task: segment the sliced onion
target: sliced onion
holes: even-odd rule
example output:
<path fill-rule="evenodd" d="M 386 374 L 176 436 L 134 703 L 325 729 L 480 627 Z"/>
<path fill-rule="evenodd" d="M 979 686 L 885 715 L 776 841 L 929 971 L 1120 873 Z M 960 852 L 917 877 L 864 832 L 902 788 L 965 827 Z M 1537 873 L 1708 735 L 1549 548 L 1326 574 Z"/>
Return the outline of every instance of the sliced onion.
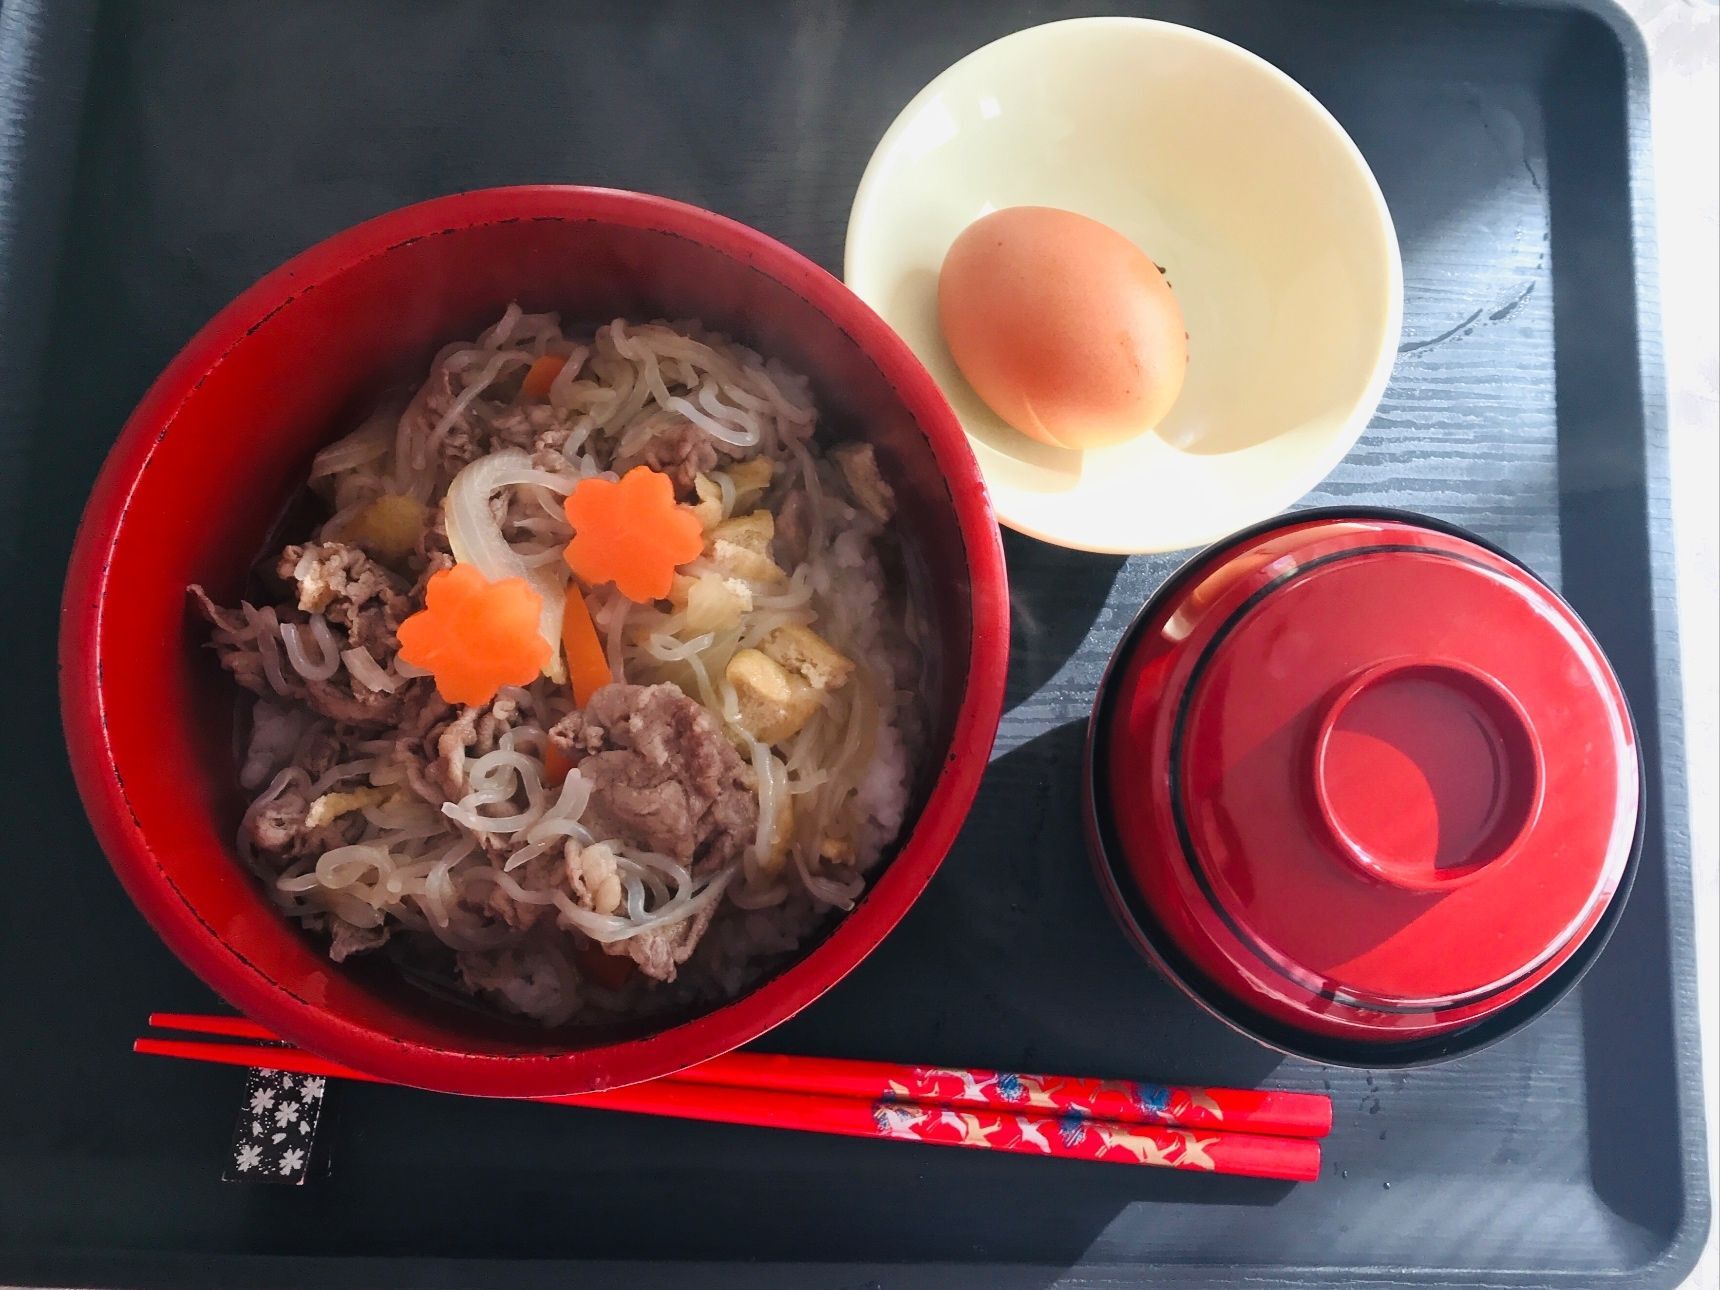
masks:
<path fill-rule="evenodd" d="M 510 302 L 500 320 L 482 333 L 477 339 L 476 343 L 479 348 L 494 350 L 500 349 L 511 337 L 515 327 L 522 320 L 523 312 L 517 302 Z"/>
<path fill-rule="evenodd" d="M 758 740 L 751 740 L 751 756 L 757 786 L 758 812 L 754 844 L 756 861 L 760 869 L 766 868 L 775 833 L 778 808 L 778 782 L 774 771 L 773 758 L 768 746 Z"/>
<path fill-rule="evenodd" d="M 489 506 L 490 497 L 503 486 L 532 483 L 563 494 L 570 492 L 576 480 L 534 467 L 525 451 L 509 449 L 482 456 L 462 469 L 450 485 L 445 506 L 449 544 L 457 562 L 470 564 L 491 582 L 517 577 L 523 579 L 541 598 L 539 631 L 551 649 L 543 674 L 558 683 L 565 682 L 566 673 L 561 654 L 560 637 L 566 581 L 555 564 L 530 565 L 507 542 Z"/>
<path fill-rule="evenodd" d="M 389 450 L 394 441 L 394 427 L 391 419 L 383 414 L 373 417 L 351 433 L 322 449 L 313 460 L 309 476 L 311 480 L 353 469 L 379 458 Z"/>
<path fill-rule="evenodd" d="M 379 665 L 367 649 L 361 646 L 343 651 L 340 657 L 355 682 L 370 690 L 391 693 L 398 691 L 400 682 Z"/>

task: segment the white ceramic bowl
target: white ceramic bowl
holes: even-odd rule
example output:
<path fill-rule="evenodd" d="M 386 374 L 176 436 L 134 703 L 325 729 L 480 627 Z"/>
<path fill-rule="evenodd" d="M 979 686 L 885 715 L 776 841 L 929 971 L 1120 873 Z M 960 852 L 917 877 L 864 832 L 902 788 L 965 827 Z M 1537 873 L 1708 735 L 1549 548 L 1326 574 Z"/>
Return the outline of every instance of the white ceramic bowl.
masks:
<path fill-rule="evenodd" d="M 1380 189 L 1353 141 L 1315 99 L 1278 69 L 1233 44 L 1187 27 L 1136 18 L 1091 18 L 1052 23 L 1004 37 L 961 60 L 928 85 L 899 115 L 876 149 L 857 190 L 846 239 L 846 282 L 902 335 L 941 385 L 974 442 L 999 517 L 1012 528 L 1061 545 L 1103 552 L 1163 551 L 1204 544 L 1287 507 L 1318 483 L 1354 444 L 1378 403 L 1396 353 L 1402 313 L 1402 272 L 1395 232 Z M 1190 367 L 1181 397 L 1161 425 L 1123 445 L 1083 453 L 1040 445 L 1001 422 L 963 380 L 938 330 L 935 287 L 942 258 L 961 229 L 986 212 L 1015 205 L 1048 205 L 1079 211 L 1121 231 L 1167 269 L 1190 331 Z"/>

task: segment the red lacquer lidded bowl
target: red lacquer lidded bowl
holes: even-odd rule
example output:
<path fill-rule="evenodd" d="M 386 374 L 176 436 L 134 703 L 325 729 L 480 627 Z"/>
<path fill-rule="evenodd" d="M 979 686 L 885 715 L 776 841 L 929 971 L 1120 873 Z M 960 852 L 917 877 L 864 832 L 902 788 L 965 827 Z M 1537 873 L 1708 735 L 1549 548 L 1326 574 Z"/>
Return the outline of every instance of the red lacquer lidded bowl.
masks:
<path fill-rule="evenodd" d="M 1486 1044 L 1545 1009 L 1588 966 L 1617 915 L 1634 869 L 1643 800 L 1635 733 L 1619 684 L 1594 638 L 1558 595 L 1506 554 L 1453 527 L 1394 512 L 1303 511 L 1227 540 L 1193 560 L 1150 601 L 1121 643 L 1095 705 L 1088 747 L 1088 827 L 1102 883 L 1131 938 L 1177 982 L 1222 1018 L 1280 1049 L 1326 1061 L 1380 1066 L 1436 1060 Z"/>

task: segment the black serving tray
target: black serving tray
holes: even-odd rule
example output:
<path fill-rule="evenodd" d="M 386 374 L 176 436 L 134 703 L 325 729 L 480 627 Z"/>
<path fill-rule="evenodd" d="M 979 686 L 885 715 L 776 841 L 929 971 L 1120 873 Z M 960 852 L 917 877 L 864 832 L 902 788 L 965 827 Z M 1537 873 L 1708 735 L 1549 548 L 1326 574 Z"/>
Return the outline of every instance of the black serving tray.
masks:
<path fill-rule="evenodd" d="M 726 212 L 837 268 L 850 198 L 874 142 L 911 94 L 945 66 L 999 34 L 1096 7 L 1034 0 L 824 0 L 793 3 L 303 0 L 295 2 L 0 0 L 0 679 L 5 717 L 0 745 L 0 1282 L 128 1286 L 712 1286 L 1673 1284 L 1694 1262 L 1707 1222 L 1661 368 L 1651 247 L 1645 54 L 1627 20 L 1602 4 L 1214 0 L 1108 6 L 1201 26 L 1261 53 L 1307 86 L 1348 128 L 1377 172 L 1403 241 L 1408 312 L 1396 374 L 1368 434 L 1311 501 L 1405 506 L 1477 529 L 1558 584 L 1610 651 L 1640 722 L 1651 805 L 1642 873 L 1611 945 L 1578 990 L 1525 1032 L 1452 1065 L 1389 1074 L 1327 1070 L 1257 1048 L 1199 1012 L 1134 956 L 1110 921 L 1081 851 L 1077 796 L 1082 724 L 1099 671 L 1128 619 L 1176 559 L 1081 556 L 1009 536 L 1016 647 L 999 747 L 970 824 L 942 872 L 898 932 L 847 981 L 765 1042 L 776 1050 L 1329 1090 L 1338 1116 L 1322 1181 L 1298 1187 L 341 1087 L 324 1126 L 333 1171 L 298 1190 L 220 1182 L 241 1073 L 131 1057 L 126 1050 L 150 1009 L 214 1006 L 127 904 L 85 825 L 62 750 L 53 686 L 54 630 L 64 560 L 87 489 L 127 412 L 181 343 L 239 289 L 310 242 L 389 207 L 457 189 L 527 181 L 576 181 L 656 191 Z"/>

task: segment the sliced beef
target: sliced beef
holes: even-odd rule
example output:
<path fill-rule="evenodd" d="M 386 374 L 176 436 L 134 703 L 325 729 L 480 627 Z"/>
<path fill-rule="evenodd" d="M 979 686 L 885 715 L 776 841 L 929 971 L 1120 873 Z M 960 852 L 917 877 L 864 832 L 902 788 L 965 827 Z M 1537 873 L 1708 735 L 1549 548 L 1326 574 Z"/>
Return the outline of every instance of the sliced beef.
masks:
<path fill-rule="evenodd" d="M 558 416 L 555 422 L 548 428 L 541 431 L 532 444 L 533 459 L 535 464 L 547 469 L 565 469 L 568 464 L 566 446 L 578 425 L 577 421 L 564 416 Z M 603 443 L 588 436 L 584 442 L 585 449 L 597 462 L 601 468 L 607 468 L 607 456 Z M 553 465 L 544 465 L 544 461 L 553 461 Z"/>
<path fill-rule="evenodd" d="M 544 447 L 560 448 L 572 431 L 568 416 L 545 403 L 522 404 L 514 401 L 524 369 L 516 366 L 502 373 L 490 386 L 463 407 L 435 445 L 434 456 L 445 478 L 450 478 L 469 463 L 490 452 L 509 446 L 531 451 Z M 428 447 L 430 436 L 483 368 L 480 364 L 455 372 L 440 364 L 405 413 L 407 441 Z"/>
<path fill-rule="evenodd" d="M 215 630 L 211 640 L 221 665 L 239 685 L 259 696 L 270 699 L 282 698 L 304 700 L 305 686 L 301 678 L 289 666 L 278 646 L 279 670 L 285 689 L 278 690 L 268 676 L 260 643 L 252 633 L 245 614 L 238 610 L 227 609 L 214 603 L 201 586 L 193 585 L 188 589 L 199 611 Z"/>
<path fill-rule="evenodd" d="M 315 542 L 285 547 L 277 561 L 277 574 L 294 585 L 299 610 L 312 614 L 327 611 L 331 619 L 345 619 L 372 602 L 402 595 L 405 591 L 394 574 L 360 549 L 340 542 Z"/>
<path fill-rule="evenodd" d="M 295 786 L 284 790 L 251 817 L 246 826 L 246 835 L 257 851 L 282 862 L 314 851 L 319 852 L 339 843 L 328 843 L 325 838 L 316 836 L 323 831 L 307 829 L 305 818 L 309 807 L 309 799 Z"/>
<path fill-rule="evenodd" d="M 448 799 L 440 785 L 429 778 L 428 770 L 437 758 L 437 741 L 444 728 L 455 716 L 454 710 L 432 690 L 428 700 L 418 709 L 407 715 L 396 732 L 391 757 L 404 771 L 407 786 L 420 797 L 435 807 Z"/>
<path fill-rule="evenodd" d="M 315 542 L 285 547 L 277 562 L 277 574 L 295 587 L 298 608 L 305 613 L 323 613 L 330 623 L 346 628 L 351 644 L 369 649 L 385 667 L 399 647 L 393 633 L 414 608 L 407 587 L 399 575 L 373 559 L 360 548 L 339 542 Z"/>
<path fill-rule="evenodd" d="M 797 488 L 785 498 L 775 517 L 772 550 L 775 562 L 783 569 L 792 571 L 808 558 L 811 532 L 810 499 L 805 492 Z"/>
<path fill-rule="evenodd" d="M 429 580 L 437 573 L 453 567 L 455 562 L 451 554 L 433 550 L 421 559 L 420 571 L 411 593 L 414 603 L 420 605 L 424 604 Z"/>
<path fill-rule="evenodd" d="M 292 589 L 292 600 L 272 608 L 278 623 L 303 625 L 311 614 L 320 614 L 332 628 L 337 650 L 365 648 L 383 670 L 391 669 L 399 648 L 397 629 L 417 604 L 402 578 L 357 547 L 342 542 L 315 542 L 283 548 L 274 572 Z M 244 614 L 215 605 L 199 586 L 190 590 L 203 615 L 216 627 L 213 638 L 221 663 L 242 686 L 264 697 L 294 699 L 335 721 L 376 730 L 396 724 L 433 694 L 433 683 L 427 678 L 402 679 L 395 691 L 373 690 L 357 683 L 344 667 L 325 680 L 309 680 L 296 673 L 278 639 L 272 644 L 284 690 L 270 681 L 263 651 L 269 647 L 252 632 Z"/>
<path fill-rule="evenodd" d="M 281 869 L 296 858 L 313 855 L 353 842 L 363 832 L 363 815 L 343 816 L 315 826 L 307 821 L 312 800 L 306 789 L 345 757 L 347 745 L 340 732 L 321 722 L 302 736 L 292 755 L 291 761 L 308 779 L 289 784 L 246 822 L 246 835 L 261 859 L 273 861 L 272 868 Z"/>
<path fill-rule="evenodd" d="M 667 474 L 673 482 L 677 496 L 685 502 L 696 498 L 694 480 L 697 475 L 714 469 L 721 458 L 719 446 L 734 455 L 734 451 L 691 422 L 683 421 L 653 434 L 640 448 L 615 460 L 614 469 L 621 474 L 638 465 L 644 465 Z"/>
<path fill-rule="evenodd" d="M 245 614 L 238 610 L 228 609 L 216 604 L 200 584 L 192 584 L 188 589 L 200 612 L 218 633 L 233 635 L 243 634 L 250 628 Z"/>
<path fill-rule="evenodd" d="M 612 955 L 624 955 L 632 959 L 646 976 L 665 983 L 675 980 L 679 966 L 686 962 L 706 931 L 718 907 L 718 902 L 711 901 L 692 917 L 674 925 L 637 934 L 624 940 L 605 945 L 605 952 Z"/>
<path fill-rule="evenodd" d="M 306 702 L 316 711 L 335 720 L 359 726 L 380 729 L 393 725 L 411 700 L 423 688 L 412 683 L 394 692 L 378 691 L 332 679 L 306 681 Z"/>
<path fill-rule="evenodd" d="M 564 455 L 558 446 L 540 441 L 533 449 L 531 455 L 531 463 L 534 468 L 550 472 L 567 472 L 570 467 L 569 459 Z"/>
<path fill-rule="evenodd" d="M 421 600 L 423 588 L 430 575 L 442 568 L 452 567 L 454 562 L 447 530 L 444 505 L 439 502 L 429 510 L 425 527 L 413 551 L 407 558 L 406 564 L 418 578 L 413 594 Z"/>
<path fill-rule="evenodd" d="M 881 524 L 889 521 L 894 513 L 896 504 L 893 489 L 883 478 L 873 446 L 869 443 L 854 442 L 837 446 L 831 453 L 839 468 L 851 496 L 859 508 Z"/>
<path fill-rule="evenodd" d="M 594 788 L 585 818 L 596 833 L 610 831 L 631 844 L 707 868 L 730 863 L 754 839 L 758 807 L 750 770 L 724 735 L 714 715 L 672 685 L 643 686 L 614 683 L 597 691 L 584 711 L 572 713 L 550 730 L 550 741 L 573 761 Z"/>
<path fill-rule="evenodd" d="M 339 963 L 356 954 L 367 952 L 380 947 L 388 941 L 395 925 L 386 921 L 374 927 L 360 927 L 331 914 L 328 920 L 328 925 L 331 936 L 329 955 L 332 961 Z"/>
<path fill-rule="evenodd" d="M 486 410 L 491 452 L 507 445 L 532 452 L 542 437 L 562 429 L 562 441 L 565 442 L 565 417 L 549 404 L 509 404 L 498 410 Z"/>
<path fill-rule="evenodd" d="M 486 705 L 462 707 L 455 713 L 437 697 L 401 729 L 395 743 L 394 758 L 405 766 L 408 784 L 423 799 L 436 806 L 465 797 L 469 787 L 466 768 L 469 761 L 498 748 L 501 735 L 523 720 L 517 702 L 501 697 Z"/>
<path fill-rule="evenodd" d="M 399 650 L 397 629 L 416 606 L 402 578 L 355 546 L 335 541 L 286 546 L 277 563 L 277 574 L 294 586 L 300 612 L 322 614 L 343 639 L 341 649 L 364 647 L 382 668 L 390 669 Z M 315 710 L 340 722 L 375 728 L 393 725 L 425 699 L 432 686 L 427 678 L 406 679 L 395 691 L 373 690 L 359 684 L 343 669 L 329 679 L 305 681 L 305 701 Z"/>
<path fill-rule="evenodd" d="M 476 374 L 471 371 L 453 372 L 446 363 L 438 363 L 402 416 L 404 436 L 415 452 L 429 452 L 429 438 L 465 389 L 467 377 Z M 444 432 L 433 450 L 443 473 L 450 477 L 486 451 L 487 434 L 479 415 L 480 396 L 469 403 Z"/>
<path fill-rule="evenodd" d="M 498 884 L 491 883 L 483 899 L 481 912 L 491 915 L 515 930 L 528 930 L 541 919 L 554 923 L 558 909 L 552 904 L 517 900 Z M 565 891 L 569 889 L 569 873 L 561 852 L 553 850 L 535 857 L 510 872 L 521 887 L 530 892 L 547 892 L 558 887 Z"/>

